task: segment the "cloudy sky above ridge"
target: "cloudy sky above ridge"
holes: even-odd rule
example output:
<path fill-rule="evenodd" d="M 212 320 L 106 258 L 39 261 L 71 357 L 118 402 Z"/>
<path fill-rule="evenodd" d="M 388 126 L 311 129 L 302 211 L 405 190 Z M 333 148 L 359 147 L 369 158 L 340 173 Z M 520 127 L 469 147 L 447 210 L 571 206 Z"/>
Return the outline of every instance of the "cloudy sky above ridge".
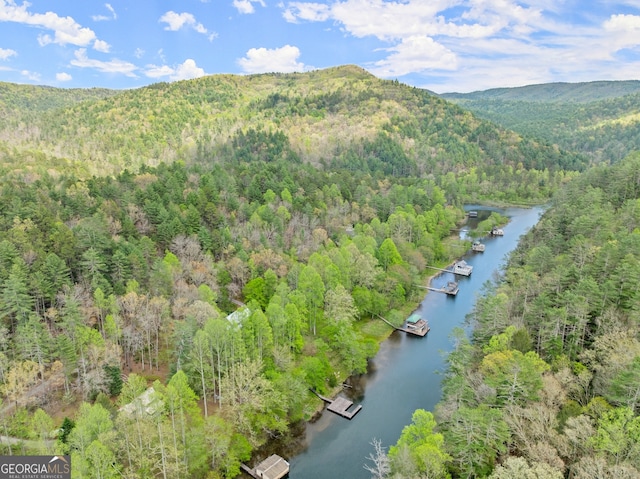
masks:
<path fill-rule="evenodd" d="M 67 87 L 135 88 L 162 81 L 174 81 L 221 73 L 244 74 L 272 72 L 301 72 L 347 64 L 357 64 L 377 76 L 440 92 L 463 92 L 540 83 L 640 79 L 640 0 L 343 0 L 311 1 L 256 0 L 111 0 L 107 3 L 90 0 L 0 0 L 0 81 Z"/>

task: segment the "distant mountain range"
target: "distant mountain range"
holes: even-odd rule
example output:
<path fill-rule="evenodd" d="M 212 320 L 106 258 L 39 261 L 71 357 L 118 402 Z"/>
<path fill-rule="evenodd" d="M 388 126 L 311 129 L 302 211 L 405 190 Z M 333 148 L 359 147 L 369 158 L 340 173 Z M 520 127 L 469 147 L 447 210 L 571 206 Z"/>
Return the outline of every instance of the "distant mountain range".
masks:
<path fill-rule="evenodd" d="M 640 92 L 640 80 L 631 80 L 629 81 L 600 81 L 577 83 L 549 83 L 510 88 L 498 88 L 468 93 L 447 93 L 440 95 L 444 98 L 457 101 L 462 100 L 476 101 L 481 100 L 494 100 L 538 102 L 546 103 L 561 102 L 591 103 L 595 101 L 616 98 Z"/>
<path fill-rule="evenodd" d="M 512 88 L 501 88 L 464 94 L 458 93 L 442 94 L 442 98 L 452 101 L 482 117 L 521 134 L 557 145 L 561 148 L 587 155 L 593 163 L 618 161 L 632 151 L 640 150 L 640 81 L 602 81 L 583 83 L 554 83 Z"/>

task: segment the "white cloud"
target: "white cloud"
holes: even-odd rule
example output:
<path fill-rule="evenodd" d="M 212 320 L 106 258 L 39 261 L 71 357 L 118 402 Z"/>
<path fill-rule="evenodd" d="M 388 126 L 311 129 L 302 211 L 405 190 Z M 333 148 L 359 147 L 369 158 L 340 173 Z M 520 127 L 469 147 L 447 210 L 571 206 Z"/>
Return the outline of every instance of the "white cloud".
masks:
<path fill-rule="evenodd" d="M 206 75 L 203 69 L 197 66 L 195 61 L 191 59 L 187 59 L 182 64 L 177 67 L 175 72 L 170 79 L 173 80 L 183 80 L 197 78 Z"/>
<path fill-rule="evenodd" d="M 193 59 L 187 59 L 181 64 L 174 68 L 167 65 L 158 66 L 156 65 L 147 65 L 145 72 L 145 75 L 150 78 L 156 78 L 168 77 L 170 81 L 186 80 L 201 77 L 206 75 L 204 69 L 198 67 Z"/>
<path fill-rule="evenodd" d="M 300 20 L 305 21 L 325 21 L 329 19 L 331 14 L 331 10 L 329 5 L 317 3 L 295 2 L 291 2 L 282 14 L 285 20 L 292 23 L 296 23 Z"/>
<path fill-rule="evenodd" d="M 603 25 L 604 29 L 609 35 L 609 46 L 616 51 L 622 49 L 640 45 L 640 16 L 627 14 L 617 14 L 610 17 Z"/>
<path fill-rule="evenodd" d="M 291 23 L 324 22 L 330 30 L 339 29 L 345 36 L 376 39 L 380 44 L 377 50 L 384 57 L 367 65 L 372 73 L 384 77 L 400 77 L 413 74 L 411 82 L 420 83 L 419 78 L 429 79 L 441 87 L 448 78 L 463 90 L 508 86 L 547 81 L 583 81 L 587 78 L 605 79 L 617 77 L 637 78 L 640 64 L 624 54 L 625 49 L 640 54 L 640 15 L 629 14 L 629 7 L 640 8 L 640 0 L 609 0 L 585 4 L 585 8 L 576 9 L 576 1 L 538 0 L 330 0 L 324 2 L 316 1 L 292 1 L 281 5 L 284 19 Z M 262 71 L 275 70 L 268 64 L 260 64 L 259 59 L 247 56 L 243 62 L 262 66 Z M 606 11 L 619 13 L 602 18 L 603 3 L 607 5 Z M 455 91 L 445 86 L 439 91 Z"/>
<path fill-rule="evenodd" d="M 417 0 L 403 1 L 361 0 L 346 0 L 341 2 L 337 1 L 330 4 L 299 2 L 293 2 L 289 3 L 283 14 L 287 21 L 323 21 L 332 20 L 342 25 L 346 32 L 356 37 L 373 36 L 383 40 L 396 39 L 408 36 L 429 34 L 433 33 L 433 25 L 438 23 L 436 16 L 438 12 L 451 6 L 457 2 L 450 0 L 439 0 L 421 1 Z"/>
<path fill-rule="evenodd" d="M 72 80 L 72 76 L 69 74 L 65 72 L 61 72 L 56 74 L 56 80 L 60 82 L 66 82 Z"/>
<path fill-rule="evenodd" d="M 401 43 L 386 50 L 394 52 L 382 60 L 374 63 L 374 67 L 369 70 L 374 74 L 383 77 L 397 77 L 416 72 L 422 72 L 426 70 L 454 70 L 458 67 L 458 62 L 456 54 L 442 45 L 434 41 L 432 38 L 423 36 L 416 36 L 404 39 Z"/>
<path fill-rule="evenodd" d="M 31 5 L 25 1 L 22 5 L 17 5 L 13 0 L 0 0 L 0 22 L 14 22 L 39 27 L 53 31 L 53 37 L 48 34 L 40 35 L 38 39 L 40 45 L 46 45 L 52 43 L 63 45 L 70 44 L 80 46 L 84 46 L 88 45 L 96 39 L 96 35 L 91 29 L 81 26 L 71 17 L 61 17 L 50 11 L 43 14 L 37 13 L 31 13 L 26 9 Z"/>
<path fill-rule="evenodd" d="M 13 56 L 17 56 L 17 52 L 11 49 L 6 49 L 0 48 L 0 60 L 5 60 Z"/>
<path fill-rule="evenodd" d="M 28 80 L 36 82 L 40 82 L 42 76 L 38 73 L 29 71 L 30 70 L 23 70 L 19 73 L 28 79 Z"/>
<path fill-rule="evenodd" d="M 95 50 L 104 53 L 108 53 L 110 50 L 110 46 L 107 42 L 100 40 L 95 40 L 93 47 Z"/>
<path fill-rule="evenodd" d="M 158 66 L 151 64 L 146 66 L 146 69 L 144 73 L 147 77 L 156 78 L 167 77 L 174 74 L 175 70 L 167 65 Z"/>
<path fill-rule="evenodd" d="M 134 56 L 139 59 L 143 57 L 141 56 L 144 56 L 145 52 L 144 50 L 140 48 L 136 48 L 134 52 Z"/>
<path fill-rule="evenodd" d="M 207 35 L 208 31 L 204 25 L 196 21 L 195 17 L 190 13 L 184 12 L 179 14 L 173 11 L 169 11 L 160 17 L 159 22 L 166 23 L 165 30 L 173 31 L 177 31 L 186 26 L 190 27 L 199 33 Z M 210 34 L 208 39 L 212 40 L 216 36 L 210 36 L 216 34 Z"/>
<path fill-rule="evenodd" d="M 300 50 L 294 46 L 286 45 L 283 47 L 274 49 L 260 48 L 253 48 L 246 52 L 246 56 L 238 60 L 238 63 L 245 73 L 256 73 L 277 72 L 288 73 L 302 71 L 306 68 L 303 63 L 298 63 L 297 60 L 300 55 Z"/>
<path fill-rule="evenodd" d="M 75 51 L 75 59 L 71 60 L 71 65 L 82 68 L 91 68 L 103 73 L 111 73 L 122 74 L 129 77 L 136 77 L 134 72 L 138 69 L 134 64 L 117 59 L 113 59 L 109 61 L 103 61 L 87 58 L 86 49 L 82 48 Z"/>
<path fill-rule="evenodd" d="M 95 21 L 106 21 L 113 20 L 117 19 L 117 15 L 114 9 L 111 4 L 107 3 L 103 6 L 112 14 L 110 16 L 102 15 L 93 15 L 92 18 Z"/>
<path fill-rule="evenodd" d="M 253 3 L 257 3 L 264 7 L 266 6 L 263 0 L 233 0 L 233 6 L 242 14 L 251 14 L 255 12 L 254 8 Z"/>

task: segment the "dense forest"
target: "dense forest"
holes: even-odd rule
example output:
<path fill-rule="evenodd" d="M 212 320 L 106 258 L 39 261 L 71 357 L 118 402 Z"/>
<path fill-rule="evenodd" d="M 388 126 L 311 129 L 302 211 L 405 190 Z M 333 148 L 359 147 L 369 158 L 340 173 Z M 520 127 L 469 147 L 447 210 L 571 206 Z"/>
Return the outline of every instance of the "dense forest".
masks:
<path fill-rule="evenodd" d="M 436 414 L 417 410 L 414 421 L 386 457 L 397 477 L 483 477 L 523 460 L 527 467 L 541 467 L 507 419 L 512 407 L 535 407 L 547 381 L 565 378 L 553 404 L 559 411 L 550 421 L 559 438 L 570 421 L 590 421 L 595 435 L 601 418 L 590 415 L 595 406 L 636 414 L 613 384 L 635 357 L 617 358 L 619 368 L 609 369 L 612 358 L 595 347 L 600 338 L 624 328 L 630 338 L 624 352 L 633 355 L 635 286 L 625 279 L 633 273 L 637 158 L 584 173 L 587 157 L 502 129 L 423 90 L 376 78 L 350 66 L 302 74 L 209 77 L 120 92 L 101 90 L 80 91 L 3 85 L 0 108 L 0 444 L 3 454 L 71 454 L 74 477 L 153 477 L 232 478 L 256 449 L 313 416 L 323 405 L 308 389 L 329 395 L 350 375 L 363 373 L 390 328 L 376 318 L 378 314 L 399 325 L 422 297 L 427 265 L 447 265 L 471 245 L 450 234 L 464 219 L 463 203 L 552 204 L 547 220 L 536 229 L 536 240 L 528 238 L 513 259 L 504 281 L 478 303 L 471 342 L 460 335 L 458 350 L 450 356 L 445 399 Z M 598 468 L 613 462 L 586 438 L 572 457 L 558 444 L 553 473 L 575 473 L 589 457 Z M 633 460 L 615 456 L 620 471 L 633 471 Z M 602 279 L 607 295 L 592 299 Z M 415 433 L 429 441 L 420 448 Z"/>
<path fill-rule="evenodd" d="M 429 179 L 405 186 L 364 176 L 328 174 L 311 167 L 256 162 L 231 168 L 189 169 L 180 163 L 83 181 L 70 177 L 43 177 L 30 184 L 5 180 L 1 191 L 0 282 L 2 412 L 3 435 L 27 440 L 7 447 L 9 452 L 42 451 L 70 451 L 77 474 L 89 477 L 105 462 L 122 464 L 114 473 L 130 477 L 177 476 L 204 477 L 210 469 L 230 478 L 238 474 L 239 461 L 270 437 L 284 433 L 290 423 L 312 416 L 319 404 L 307 391 L 310 387 L 324 394 L 351 373 L 364 372 L 381 336 L 389 332 L 383 323 L 361 321 L 377 313 L 402 322 L 407 301 L 414 296 L 425 264 L 448 261 L 466 245 L 446 243 L 449 232 L 463 216 L 461 209 L 447 205 L 443 191 Z M 62 425 L 63 430 L 53 442 L 49 433 Z M 350 192 L 347 201 L 340 189 Z"/>
<path fill-rule="evenodd" d="M 543 142 L 547 142 L 569 151 L 579 152 L 588 158 L 592 164 L 615 162 L 640 149 L 640 81 L 614 81 L 571 84 L 549 84 L 491 90 L 466 94 L 445 94 L 444 97 L 503 127 Z"/>

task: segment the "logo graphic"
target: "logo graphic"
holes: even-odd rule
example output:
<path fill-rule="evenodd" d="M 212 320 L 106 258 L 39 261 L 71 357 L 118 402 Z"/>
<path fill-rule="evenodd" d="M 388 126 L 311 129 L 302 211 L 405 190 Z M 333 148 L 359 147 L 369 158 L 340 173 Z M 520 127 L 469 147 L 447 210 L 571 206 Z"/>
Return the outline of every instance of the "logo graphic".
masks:
<path fill-rule="evenodd" d="M 62 456 L 0 456 L 0 479 L 71 479 L 71 461 L 68 455 Z"/>

